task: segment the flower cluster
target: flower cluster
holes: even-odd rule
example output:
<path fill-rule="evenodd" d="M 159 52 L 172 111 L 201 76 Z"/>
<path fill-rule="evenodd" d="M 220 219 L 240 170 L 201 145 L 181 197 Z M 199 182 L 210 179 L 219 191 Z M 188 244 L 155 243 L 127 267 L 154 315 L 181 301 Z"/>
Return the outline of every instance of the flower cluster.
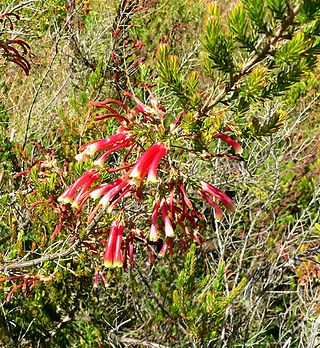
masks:
<path fill-rule="evenodd" d="M 170 139 L 163 133 L 162 140 L 152 141 L 135 161 L 133 153 L 142 148 L 141 138 L 137 129 L 133 124 L 137 124 L 136 118 L 139 114 L 147 125 L 155 121 L 160 124 L 165 116 L 165 111 L 149 90 L 151 106 L 147 106 L 132 94 L 126 93 L 126 96 L 132 98 L 137 105 L 130 110 L 124 103 L 114 100 L 106 100 L 102 102 L 90 102 L 94 107 L 107 109 L 108 113 L 96 116 L 97 120 L 113 117 L 120 123 L 117 133 L 108 137 L 82 145 L 75 159 L 82 161 L 95 156 L 92 168 L 81 176 L 59 196 L 58 201 L 63 205 L 70 205 L 77 208 L 77 214 L 83 209 L 85 203 L 90 199 L 99 200 L 88 216 L 88 223 L 92 222 L 101 208 L 109 213 L 119 209 L 119 202 L 129 198 L 140 200 L 145 193 L 153 202 L 148 240 L 142 230 L 130 227 L 129 232 L 125 234 L 125 220 L 126 210 L 123 205 L 120 209 L 121 213 L 113 221 L 107 239 L 103 258 L 105 267 L 122 267 L 128 256 L 133 267 L 133 240 L 137 238 L 143 241 L 149 252 L 151 263 L 153 259 L 150 245 L 164 239 L 159 255 L 163 255 L 169 250 L 172 255 L 173 240 L 182 234 L 200 242 L 201 236 L 199 232 L 205 218 L 201 212 L 196 209 L 196 205 L 188 195 L 186 188 L 191 189 L 199 195 L 212 206 L 217 220 L 222 220 L 223 212 L 219 204 L 225 207 L 228 212 L 234 211 L 235 206 L 232 200 L 223 192 L 211 184 L 203 181 L 199 183 L 193 182 L 187 183 L 182 180 L 178 170 L 172 166 Z M 108 168 L 107 160 L 111 153 L 128 148 L 123 162 L 116 168 Z M 221 133 L 216 133 L 215 137 L 230 145 L 237 154 L 242 152 L 241 146 L 231 137 Z M 109 182 L 101 182 L 102 174 L 105 169 L 109 173 L 123 170 L 123 174 Z M 163 174 L 159 180 L 159 164 L 164 160 Z M 100 277 L 104 281 L 100 273 L 96 271 L 95 278 L 95 285 Z M 149 142 L 145 135 L 142 140 Z"/>
<path fill-rule="evenodd" d="M 149 236 L 149 240 L 154 242 L 159 239 L 159 230 L 166 238 L 167 246 L 171 244 L 176 230 L 184 231 L 185 235 L 190 236 L 200 243 L 198 230 L 203 226 L 202 222 L 205 218 L 202 213 L 195 209 L 195 208 L 186 194 L 183 182 L 178 180 L 177 182 L 172 181 L 170 184 L 170 193 L 168 197 L 156 200 L 154 202 L 151 215 L 151 226 Z M 219 221 L 223 219 L 223 213 L 221 209 L 214 200 L 220 203 L 230 212 L 234 211 L 235 207 L 234 203 L 226 194 L 209 183 L 201 182 L 201 188 L 197 193 L 208 202 L 214 209 L 216 219 Z M 164 254 L 166 249 L 164 247 L 160 254 Z"/>
<path fill-rule="evenodd" d="M 125 129 L 120 128 L 118 133 L 107 138 L 85 144 L 79 149 L 80 153 L 76 156 L 76 160 L 81 161 L 85 160 L 85 159 L 89 158 L 98 152 L 106 151 L 101 155 L 95 160 L 94 165 L 99 166 L 103 166 L 105 162 L 110 154 L 130 145 L 132 142 L 132 135 Z"/>

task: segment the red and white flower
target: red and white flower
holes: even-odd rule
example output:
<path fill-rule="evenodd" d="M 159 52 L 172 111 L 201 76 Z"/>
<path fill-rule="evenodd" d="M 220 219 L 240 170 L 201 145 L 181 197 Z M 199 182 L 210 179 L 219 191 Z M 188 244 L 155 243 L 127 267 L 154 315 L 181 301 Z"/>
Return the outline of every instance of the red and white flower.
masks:
<path fill-rule="evenodd" d="M 232 138 L 231 137 L 221 133 L 217 133 L 216 132 L 215 137 L 220 139 L 224 142 L 231 146 L 237 154 L 241 154 L 243 151 L 243 150 L 240 144 Z"/>
<path fill-rule="evenodd" d="M 99 179 L 100 175 L 93 168 L 85 173 L 76 180 L 74 184 L 73 184 L 59 196 L 57 200 L 62 203 L 65 204 L 72 203 L 75 195 L 78 190 L 83 187 L 86 187 L 85 191 L 86 190 L 97 180 Z M 76 199 L 79 201 L 81 196 Z"/>
<path fill-rule="evenodd" d="M 235 209 L 235 205 L 230 197 L 229 197 L 223 192 L 212 185 L 202 181 L 201 186 L 202 190 L 199 192 L 202 197 L 208 201 L 208 202 L 215 210 L 218 218 L 221 217 L 221 214 L 215 203 L 211 199 L 210 195 L 223 204 L 229 213 L 233 212 Z"/>
<path fill-rule="evenodd" d="M 148 182 L 157 182 L 157 178 L 156 176 L 159 164 L 162 158 L 168 153 L 169 149 L 165 144 L 161 143 L 155 143 L 147 150 L 143 153 L 134 166 L 130 174 L 131 179 L 132 183 L 139 187 L 140 187 L 143 180 L 148 174 Z"/>
<path fill-rule="evenodd" d="M 124 222 L 121 220 L 114 220 L 112 224 L 107 243 L 103 258 L 105 266 L 109 268 L 114 267 L 122 267 L 123 263 L 122 248 L 122 237 L 125 226 Z"/>

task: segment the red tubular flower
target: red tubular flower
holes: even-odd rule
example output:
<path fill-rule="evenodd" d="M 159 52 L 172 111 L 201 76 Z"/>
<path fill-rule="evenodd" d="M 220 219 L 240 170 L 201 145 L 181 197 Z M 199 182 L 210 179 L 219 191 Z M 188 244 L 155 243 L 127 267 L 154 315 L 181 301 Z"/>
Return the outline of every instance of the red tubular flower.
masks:
<path fill-rule="evenodd" d="M 157 143 L 155 143 L 147 150 L 143 153 L 134 166 L 130 174 L 130 176 L 132 179 L 132 183 L 139 187 L 141 186 L 141 183 L 145 176 L 147 175 L 148 169 L 150 166 L 155 154 L 158 152 L 161 146 Z"/>
<path fill-rule="evenodd" d="M 122 142 L 116 145 L 111 148 L 98 157 L 93 163 L 94 165 L 98 166 L 103 167 L 104 163 L 110 154 L 119 150 L 130 145 L 132 140 L 130 139 L 127 140 Z"/>
<path fill-rule="evenodd" d="M 98 286 L 99 276 L 99 272 L 97 271 L 95 271 L 94 278 L 93 287 L 97 288 Z"/>
<path fill-rule="evenodd" d="M 77 179 L 75 183 L 72 185 L 57 198 L 58 202 L 60 202 L 64 204 L 67 204 L 72 202 L 77 190 L 87 183 L 87 181 L 91 181 L 91 179 L 96 173 L 96 171 L 92 169 L 85 173 Z M 90 185 L 96 180 L 99 178 L 96 175 L 95 178 L 91 183 Z"/>
<path fill-rule="evenodd" d="M 79 152 L 80 152 L 76 157 L 77 160 L 81 160 L 89 156 L 89 157 L 98 152 L 109 149 L 113 146 L 117 145 L 117 143 L 123 141 L 130 140 L 132 139 L 132 135 L 126 131 L 122 131 L 121 133 L 115 134 L 107 138 L 85 144 L 79 148 Z"/>
<path fill-rule="evenodd" d="M 172 256 L 173 249 L 172 251 L 173 242 L 172 238 L 166 238 L 165 242 L 163 244 L 161 249 L 159 253 L 159 256 L 164 257 L 164 255 L 165 255 L 168 248 L 169 247 L 170 252 L 170 256 Z"/>
<path fill-rule="evenodd" d="M 104 259 L 104 265 L 107 267 L 113 267 L 114 256 L 116 243 L 117 233 L 117 226 L 113 223 L 110 231 L 108 240 L 104 254 L 103 261 Z"/>
<path fill-rule="evenodd" d="M 202 193 L 203 191 L 207 196 L 207 194 L 211 195 L 215 198 L 221 203 L 223 204 L 229 213 L 233 212 L 235 210 L 235 206 L 233 202 L 226 194 L 215 187 L 214 186 L 204 182 L 201 182 Z"/>
<path fill-rule="evenodd" d="M 82 203 L 84 198 L 85 200 L 89 198 L 88 190 L 91 185 L 102 176 L 101 175 L 100 173 L 96 173 L 90 177 L 84 184 L 72 203 L 72 206 L 77 207 Z"/>
<path fill-rule="evenodd" d="M 159 211 L 160 206 L 160 202 L 158 201 L 156 201 L 153 206 L 153 209 L 151 217 L 151 228 L 149 238 L 150 241 L 158 241 L 158 231 L 157 218 L 159 214 L 158 209 Z"/>
<path fill-rule="evenodd" d="M 111 183 L 101 185 L 89 193 L 91 198 L 96 199 L 101 197 L 105 195 L 109 190 L 118 185 L 122 182 L 122 178 L 120 178 L 115 181 Z"/>
<path fill-rule="evenodd" d="M 150 165 L 148 172 L 147 182 L 156 183 L 157 181 L 157 175 L 156 177 L 158 167 L 161 160 L 168 152 L 169 150 L 170 149 L 163 144 L 159 144 L 160 149 L 159 150 L 154 156 Z"/>
<path fill-rule="evenodd" d="M 112 224 L 106 248 L 103 259 L 104 259 L 104 265 L 109 268 L 112 267 L 122 267 L 123 262 L 122 255 L 121 246 L 122 248 L 122 235 L 125 225 L 123 221 L 114 220 Z"/>
<path fill-rule="evenodd" d="M 201 191 L 198 193 L 213 207 L 215 214 L 215 216 L 216 220 L 221 221 L 223 219 L 223 215 L 222 211 L 218 205 L 214 202 L 212 198 L 208 196 L 205 192 Z"/>
<path fill-rule="evenodd" d="M 122 228 L 119 227 L 117 231 L 116 244 L 115 251 L 113 267 L 122 267 L 123 263 L 122 248 L 122 235 L 124 227 L 124 223 Z"/>
<path fill-rule="evenodd" d="M 169 218 L 167 205 L 165 201 L 165 199 L 162 199 L 160 206 L 161 208 L 164 221 L 165 233 L 166 237 L 172 237 L 174 236 L 174 232 L 170 218 Z"/>
<path fill-rule="evenodd" d="M 125 190 L 130 184 L 126 181 L 122 181 L 116 186 L 111 189 L 110 190 L 109 192 L 102 197 L 99 203 L 99 204 L 105 208 L 107 208 L 109 205 L 112 199 L 114 199 L 123 189 Z"/>
<path fill-rule="evenodd" d="M 105 277 L 103 273 L 103 272 L 100 271 L 98 272 L 101 279 L 105 287 L 108 287 L 108 282 Z"/>
<path fill-rule="evenodd" d="M 179 192 L 182 200 L 184 204 L 185 205 L 191 210 L 193 210 L 193 207 L 191 202 L 187 196 L 185 192 L 185 190 L 184 186 L 182 182 L 180 182 L 179 185 Z"/>
<path fill-rule="evenodd" d="M 237 153 L 241 154 L 243 151 L 243 150 L 240 144 L 230 137 L 226 135 L 221 133 L 217 133 L 216 135 L 215 133 L 215 137 L 220 139 L 231 146 L 234 150 Z"/>

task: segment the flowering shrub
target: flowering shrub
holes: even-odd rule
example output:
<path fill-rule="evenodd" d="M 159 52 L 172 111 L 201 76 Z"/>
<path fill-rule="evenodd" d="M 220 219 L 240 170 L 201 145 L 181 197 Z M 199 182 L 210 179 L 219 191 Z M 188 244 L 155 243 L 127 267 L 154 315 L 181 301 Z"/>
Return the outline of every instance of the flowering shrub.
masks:
<path fill-rule="evenodd" d="M 69 209 L 75 208 L 78 215 L 84 209 L 84 205 L 91 199 L 99 200 L 95 207 L 88 214 L 88 225 L 94 221 L 99 211 L 105 211 L 109 214 L 115 211 L 115 217 L 108 235 L 104 257 L 104 265 L 108 267 L 122 267 L 125 261 L 122 254 L 125 248 L 125 255 L 130 255 L 130 261 L 133 265 L 132 252 L 129 253 L 130 243 L 123 244 L 126 215 L 125 200 L 130 199 L 139 202 L 146 199 L 153 204 L 150 214 L 151 222 L 149 229 L 139 230 L 139 234 L 146 241 L 157 242 L 160 238 L 165 240 L 160 252 L 163 256 L 169 246 L 171 255 L 174 240 L 179 239 L 185 240 L 189 238 L 200 242 L 202 222 L 206 217 L 197 208 L 197 196 L 201 197 L 210 204 L 214 211 L 216 220 L 222 220 L 223 212 L 219 204 L 225 207 L 228 212 L 234 211 L 235 205 L 230 197 L 210 183 L 202 181 L 197 183 L 188 173 L 184 173 L 179 166 L 179 156 L 184 152 L 192 151 L 192 147 L 182 149 L 175 145 L 178 139 L 190 140 L 193 135 L 187 133 L 176 121 L 166 124 L 169 114 L 156 99 L 149 89 L 145 86 L 150 94 L 150 106 L 145 104 L 132 94 L 126 93 L 137 105 L 131 109 L 122 102 L 115 100 L 106 100 L 102 102 L 91 102 L 92 106 L 106 109 L 107 113 L 96 116 L 95 120 L 104 120 L 112 117 L 120 124 L 116 133 L 108 137 L 82 145 L 76 158 L 79 162 L 95 159 L 92 163 L 93 167 L 82 175 L 58 197 L 58 202 Z M 227 144 L 231 150 L 238 154 L 242 152 L 240 144 L 230 136 L 217 131 L 213 136 Z M 116 151 L 122 159 L 117 168 L 111 168 L 108 163 L 109 156 Z M 103 180 L 103 172 L 112 173 L 123 172 L 108 182 Z M 136 231 L 136 227 L 131 224 L 129 230 Z M 226 125 L 225 129 L 230 132 L 231 128 Z M 242 157 L 234 155 L 239 161 Z M 136 159 L 136 153 L 141 154 Z"/>
<path fill-rule="evenodd" d="M 300 124 L 319 99 L 310 90 L 300 109 L 288 107 L 288 94 L 296 100 L 311 87 L 304 79 L 311 76 L 319 53 L 319 13 L 316 1 L 246 0 L 233 4 L 211 2 L 203 19 L 199 2 L 185 18 L 198 13 L 191 30 L 179 25 L 179 13 L 195 5 L 188 0 L 177 2 L 133 0 L 119 1 L 112 26 L 103 1 L 74 1 L 66 8 L 65 0 L 48 0 L 57 15 L 49 24 L 50 45 L 45 36 L 39 48 L 48 47 L 34 62 L 37 66 L 28 78 L 35 93 L 26 93 L 29 84 L 5 90 L 0 118 L 9 126 L 1 131 L 0 146 L 4 165 L 12 158 L 11 167 L 0 166 L 0 291 L 3 298 L 0 320 L 12 342 L 7 345 L 62 346 L 118 346 L 122 345 L 209 346 L 269 345 L 278 346 L 312 345 L 317 331 L 319 287 L 318 280 L 319 222 L 318 141 L 308 133 L 316 134 L 318 123 L 314 115 L 314 128 L 302 126 L 308 135 L 300 138 Z M 28 108 L 27 123 L 23 145 L 16 144 L 22 137 L 10 130 Z M 88 101 L 107 95 L 117 99 L 90 102 L 97 112 L 94 122 L 88 111 Z M 154 16 L 161 27 L 153 36 Z M 151 83 L 142 90 L 137 87 L 142 80 Z M 183 39 L 185 34 L 192 42 L 192 51 Z M 30 10 L 41 5 L 27 0 L 23 5 L 30 3 Z M 201 21 L 204 25 L 202 36 L 197 29 Z M 142 26 L 146 29 L 144 36 L 137 37 Z M 88 13 L 82 14 L 84 4 L 89 4 Z M 112 11 L 113 2 L 107 2 Z"/>

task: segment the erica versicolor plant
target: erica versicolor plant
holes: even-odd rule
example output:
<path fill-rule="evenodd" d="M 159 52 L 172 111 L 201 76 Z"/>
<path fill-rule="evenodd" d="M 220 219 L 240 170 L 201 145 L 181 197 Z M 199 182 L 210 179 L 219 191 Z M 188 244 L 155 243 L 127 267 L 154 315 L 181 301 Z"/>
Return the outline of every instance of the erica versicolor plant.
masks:
<path fill-rule="evenodd" d="M 32 207 L 42 204 L 50 206 L 54 212 L 59 212 L 59 222 L 50 239 L 55 239 L 64 228 L 72 232 L 72 241 L 79 240 L 84 245 L 84 241 L 80 238 L 83 225 L 90 224 L 86 230 L 95 239 L 96 245 L 87 244 L 96 253 L 101 252 L 101 262 L 108 267 L 126 266 L 127 260 L 133 266 L 134 242 L 139 241 L 145 245 L 149 254 L 150 263 L 154 260 L 154 250 L 151 246 L 159 242 L 159 255 L 172 254 L 176 245 L 187 246 L 188 242 L 194 240 L 200 243 L 209 228 L 206 206 L 212 210 L 216 221 L 222 221 L 225 212 L 232 213 L 235 208 L 234 202 L 223 190 L 223 184 L 215 184 L 207 164 L 214 158 L 225 160 L 242 160 L 242 148 L 237 138 L 251 139 L 273 134 L 283 125 L 285 111 L 276 105 L 285 105 L 283 96 L 305 76 L 315 68 L 320 47 L 318 9 L 314 1 L 250 1 L 244 0 L 235 4 L 226 16 L 222 15 L 222 10 L 217 2 L 210 2 L 204 18 L 199 61 L 195 64 L 186 64 L 171 52 L 169 45 L 159 45 L 155 58 L 157 73 L 156 82 L 168 105 L 167 110 L 151 92 L 148 86 L 144 86 L 149 102 L 145 102 L 131 91 L 123 93 L 128 87 L 130 76 L 144 59 L 141 54 L 142 42 L 126 38 L 131 26 L 131 15 L 141 10 L 146 5 L 144 1 L 122 1 L 113 30 L 114 45 L 112 51 L 113 70 L 118 92 L 124 94 L 125 102 L 113 99 L 90 102 L 91 106 L 99 111 L 94 118 L 96 122 L 104 121 L 110 126 L 117 125 L 109 135 L 81 145 L 75 159 L 79 162 L 85 162 L 86 171 L 57 197 L 53 195 L 47 200 L 44 193 L 40 202 L 33 202 Z M 30 66 L 23 58 L 29 46 L 15 39 L 10 44 L 7 40 L 0 48 L 28 73 Z M 270 112 L 270 117 L 260 119 L 256 112 L 266 105 Z M 0 22 L 12 24 L 15 16 L 7 14 L 0 16 Z M 193 165 L 204 166 L 199 176 Z M 129 72 L 121 67 L 129 67 L 128 60 L 132 56 Z M 101 274 L 97 271 L 96 278 L 103 280 Z M 62 183 L 67 175 L 61 174 Z M 132 82 L 133 90 L 138 84 Z"/>
<path fill-rule="evenodd" d="M 75 157 L 78 162 L 91 161 L 92 167 L 83 174 L 60 195 L 57 200 L 64 207 L 70 209 L 74 208 L 79 217 L 86 213 L 88 224 L 96 223 L 105 214 L 113 219 L 110 230 L 106 233 L 103 263 L 106 267 L 122 267 L 128 258 L 133 266 L 133 241 L 137 235 L 145 244 L 149 252 L 151 263 L 154 259 L 149 244 L 154 243 L 160 239 L 164 241 L 159 255 L 164 256 L 168 251 L 172 254 L 175 240 L 193 240 L 201 242 L 201 231 L 204 227 L 205 216 L 201 211 L 200 197 L 213 208 L 216 220 L 222 220 L 224 207 L 230 214 L 235 208 L 235 204 L 224 192 L 211 183 L 193 178 L 185 170 L 182 158 L 198 152 L 188 145 L 194 136 L 176 121 L 183 116 L 179 115 L 174 121 L 172 116 L 158 101 L 147 86 L 144 86 L 150 96 L 150 105 L 147 105 L 130 93 L 124 93 L 135 104 L 132 108 L 117 100 L 107 100 L 100 102 L 90 102 L 93 107 L 106 110 L 106 114 L 99 114 L 94 118 L 98 121 L 113 118 L 119 125 L 115 133 L 107 137 L 84 144 L 79 148 L 79 152 Z M 213 138 L 215 142 L 222 141 L 230 148 L 229 152 L 238 159 L 242 159 L 239 155 L 242 151 L 241 145 L 235 140 L 232 130 L 228 125 L 222 125 L 223 133 L 217 130 Z M 133 203 L 146 213 L 141 217 L 148 220 L 144 225 L 126 208 Z M 120 160 L 115 166 L 111 155 L 116 153 Z M 100 277 L 100 273 L 96 273 L 95 282 Z M 108 180 L 103 179 L 108 172 Z"/>

